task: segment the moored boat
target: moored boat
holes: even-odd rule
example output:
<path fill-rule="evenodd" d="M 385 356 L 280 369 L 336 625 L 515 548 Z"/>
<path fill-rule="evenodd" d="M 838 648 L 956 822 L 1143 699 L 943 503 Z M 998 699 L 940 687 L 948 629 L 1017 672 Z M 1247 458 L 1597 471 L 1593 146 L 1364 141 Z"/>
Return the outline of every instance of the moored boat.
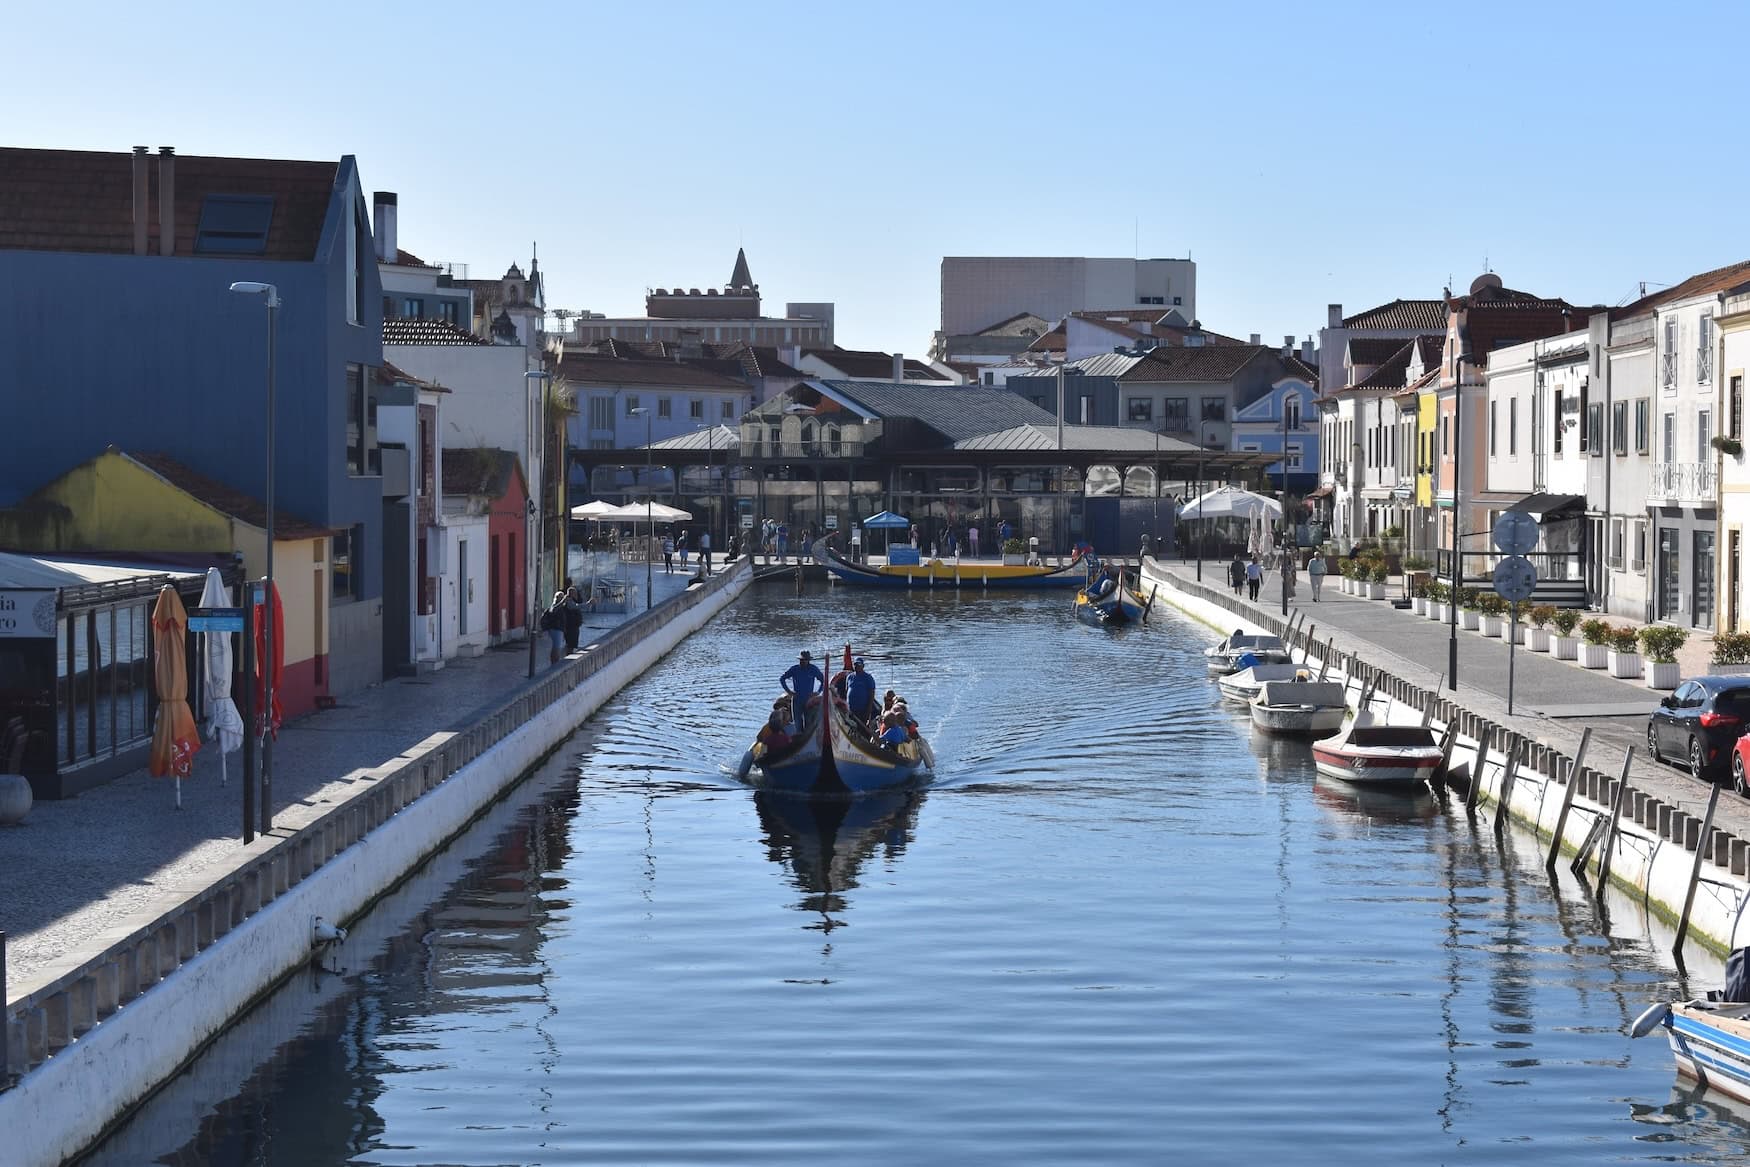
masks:
<path fill-rule="evenodd" d="M 1662 1027 L 1665 1031 L 1680 1075 L 1741 1101 L 1750 1102 L 1750 1000 L 1750 948 L 1738 948 L 1727 958 L 1724 991 L 1710 991 L 1704 999 L 1656 1004 L 1644 1011 L 1631 1026 L 1631 1037 L 1640 1038 Z"/>
<path fill-rule="evenodd" d="M 1225 698 L 1242 702 L 1250 702 L 1267 683 L 1292 681 L 1306 675 L 1306 667 L 1286 662 L 1273 663 L 1253 663 L 1216 679 L 1217 687 Z"/>
<path fill-rule="evenodd" d="M 1371 710 L 1362 709 L 1343 731 L 1333 737 L 1317 741 L 1312 746 L 1316 766 L 1320 773 L 1354 783 L 1409 784 L 1424 782 L 1434 777 L 1442 761 L 1442 751 L 1427 726 L 1395 726 L 1383 723 Z"/>
<path fill-rule="evenodd" d="M 936 559 L 914 565 L 887 564 L 876 566 L 852 563 L 821 543 L 816 543 L 813 554 L 833 576 L 850 585 L 889 588 L 948 587 L 1004 589 L 1019 588 L 1075 588 L 1084 583 L 1084 574 L 1077 559 L 1056 568 L 1043 565 L 1011 564 L 979 560 L 956 560 L 949 562 Z"/>
<path fill-rule="evenodd" d="M 1272 680 L 1262 684 L 1250 704 L 1251 717 L 1255 727 L 1272 733 L 1317 736 L 1326 736 L 1341 729 L 1347 710 L 1345 686 L 1337 682 L 1302 680 Z"/>
<path fill-rule="evenodd" d="M 1236 632 L 1214 647 L 1205 650 L 1206 664 L 1210 675 L 1223 676 L 1237 671 L 1239 658 L 1250 652 L 1256 659 L 1257 664 L 1290 663 L 1292 658 L 1281 637 L 1265 634 L 1250 634 Z"/>
<path fill-rule="evenodd" d="M 1147 604 L 1140 595 L 1120 584 L 1109 594 L 1097 597 L 1089 597 L 1085 590 L 1077 592 L 1074 602 L 1074 614 L 1078 620 L 1091 625 L 1105 627 L 1118 627 L 1143 622 Z"/>

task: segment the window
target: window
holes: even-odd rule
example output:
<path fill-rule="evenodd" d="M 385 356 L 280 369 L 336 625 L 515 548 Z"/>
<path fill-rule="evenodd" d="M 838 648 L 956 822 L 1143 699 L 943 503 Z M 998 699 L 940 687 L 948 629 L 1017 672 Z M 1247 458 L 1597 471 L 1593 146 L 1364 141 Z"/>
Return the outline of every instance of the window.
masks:
<path fill-rule="evenodd" d="M 1607 559 L 1610 567 L 1620 569 L 1623 563 L 1625 532 L 1627 520 L 1621 517 L 1613 517 L 1610 521 L 1609 543 Z"/>
<path fill-rule="evenodd" d="M 1711 457 L 1711 450 L 1710 446 L 1712 435 L 1710 410 L 1700 410 L 1697 415 L 1697 462 L 1707 463 Z"/>
<path fill-rule="evenodd" d="M 733 420 L 735 416 L 735 403 L 731 400 L 726 400 L 721 403 L 721 418 L 724 420 Z"/>
<path fill-rule="evenodd" d="M 775 426 L 770 426 L 768 432 L 768 446 L 771 453 L 777 453 L 781 445 L 781 431 L 779 427 Z"/>
<path fill-rule="evenodd" d="M 1082 394 L 1079 398 L 1079 423 L 1085 425 L 1094 424 L 1094 401 L 1092 395 Z"/>
<path fill-rule="evenodd" d="M 1284 395 L 1283 404 L 1283 410 L 1285 427 L 1292 430 L 1302 428 L 1302 411 L 1299 393 L 1290 392 Z"/>
<path fill-rule="evenodd" d="M 1586 421 L 1589 411 L 1589 385 L 1583 382 L 1579 396 L 1579 420 L 1582 428 L 1579 437 L 1578 449 L 1582 453 L 1586 453 L 1589 449 L 1588 442 L 1589 430 L 1586 425 Z"/>
<path fill-rule="evenodd" d="M 1143 305 L 1165 305 L 1165 296 L 1140 296 L 1137 301 Z"/>
<path fill-rule="evenodd" d="M 657 403 L 657 417 L 664 419 L 672 418 L 672 403 L 670 398 L 664 397 L 660 397 Z"/>
<path fill-rule="evenodd" d="M 1630 570 L 1637 571 L 1644 570 L 1645 563 L 1647 536 L 1647 522 L 1643 519 L 1636 519 L 1634 525 L 1633 559 L 1630 564 Z"/>
<path fill-rule="evenodd" d="M 1518 409 L 1517 411 L 1518 400 L 1516 396 L 1509 399 L 1508 455 L 1515 458 L 1517 451 Z"/>
<path fill-rule="evenodd" d="M 1163 430 L 1182 432 L 1189 431 L 1188 398 L 1180 397 L 1163 399 L 1162 426 Z"/>
<path fill-rule="evenodd" d="M 423 316 L 423 300 L 415 297 L 407 297 L 402 300 L 400 315 L 407 318 L 419 318 Z"/>
<path fill-rule="evenodd" d="M 1742 441 L 1743 436 L 1743 375 L 1734 375 L 1730 378 L 1728 393 L 1728 433 L 1731 438 Z"/>
<path fill-rule="evenodd" d="M 1497 411 L 1498 401 L 1489 401 L 1488 435 L 1489 457 L 1494 458 L 1497 453 L 1498 409 Z"/>
<path fill-rule="evenodd" d="M 1662 461 L 1669 463 L 1675 460 L 1675 414 L 1668 412 L 1663 415 L 1662 448 Z"/>
<path fill-rule="evenodd" d="M 274 199 L 270 196 L 213 194 L 204 197 L 195 239 L 195 252 L 204 254 L 263 255 L 272 220 Z"/>
<path fill-rule="evenodd" d="M 459 325 L 459 307 L 456 301 L 450 300 L 439 301 L 439 317 L 444 321 L 454 326 Z"/>
<path fill-rule="evenodd" d="M 1634 444 L 1636 452 L 1643 455 L 1648 454 L 1650 439 L 1650 399 L 1643 398 L 1634 401 Z"/>
<path fill-rule="evenodd" d="M 1442 417 L 1439 422 L 1440 429 L 1441 455 L 1443 459 L 1450 454 L 1450 429 L 1449 418 Z"/>
<path fill-rule="evenodd" d="M 1226 416 L 1225 408 L 1226 398 L 1219 396 L 1204 396 L 1202 400 L 1202 406 L 1201 419 L 1206 422 L 1220 422 L 1225 420 Z"/>
<path fill-rule="evenodd" d="M 626 414 L 628 417 L 633 416 L 640 407 L 640 399 L 638 395 L 634 394 L 628 394 L 625 399 Z"/>
<path fill-rule="evenodd" d="M 689 416 L 691 419 L 698 420 L 702 419 L 704 415 L 704 403 L 702 399 L 691 399 L 689 402 Z"/>
<path fill-rule="evenodd" d="M 1699 321 L 1696 356 L 1696 379 L 1698 383 L 1706 383 L 1712 380 L 1712 358 L 1713 336 L 1712 327 L 1713 323 L 1711 311 L 1702 313 Z"/>
<path fill-rule="evenodd" d="M 331 600 L 342 601 L 356 599 L 360 593 L 360 567 L 362 560 L 363 526 L 358 524 L 349 531 L 335 534 L 331 538 L 330 560 Z"/>
<path fill-rule="evenodd" d="M 825 430 L 829 450 L 832 455 L 839 455 L 842 451 L 842 430 L 836 426 L 828 426 Z"/>
<path fill-rule="evenodd" d="M 1614 402 L 1612 408 L 1612 452 L 1617 455 L 1625 455 L 1628 451 L 1628 402 Z"/>
<path fill-rule="evenodd" d="M 1291 471 L 1298 471 L 1302 469 L 1303 448 L 1301 443 L 1291 441 L 1287 448 L 1287 469 Z"/>
<path fill-rule="evenodd" d="M 596 396 L 589 398 L 589 426 L 591 430 L 612 431 L 614 427 L 613 407 L 615 403 L 611 397 Z"/>
<path fill-rule="evenodd" d="M 1585 427 L 1582 444 L 1589 452 L 1592 457 L 1602 457 L 1604 452 L 1603 417 L 1603 403 L 1593 403 L 1587 406 L 1584 423 Z"/>
<path fill-rule="evenodd" d="M 1174 296 L 1171 303 L 1175 306 L 1182 306 L 1182 297 L 1178 296 Z"/>
<path fill-rule="evenodd" d="M 1127 401 L 1127 409 L 1128 419 L 1132 422 L 1152 422 L 1152 399 L 1147 397 L 1129 397 Z"/>
<path fill-rule="evenodd" d="M 347 412 L 346 417 L 347 467 L 350 476 L 359 476 L 380 473 L 380 457 L 376 441 L 376 403 L 366 368 L 358 364 L 347 364 Z"/>
<path fill-rule="evenodd" d="M 1553 453 L 1558 456 L 1563 454 L 1564 438 L 1563 393 L 1559 388 L 1554 391 L 1553 402 L 1553 415 L 1554 420 L 1553 435 Z"/>
<path fill-rule="evenodd" d="M 1662 384 L 1668 390 L 1675 390 L 1678 335 L 1678 322 L 1676 316 L 1668 316 L 1665 321 L 1665 341 L 1661 361 Z"/>

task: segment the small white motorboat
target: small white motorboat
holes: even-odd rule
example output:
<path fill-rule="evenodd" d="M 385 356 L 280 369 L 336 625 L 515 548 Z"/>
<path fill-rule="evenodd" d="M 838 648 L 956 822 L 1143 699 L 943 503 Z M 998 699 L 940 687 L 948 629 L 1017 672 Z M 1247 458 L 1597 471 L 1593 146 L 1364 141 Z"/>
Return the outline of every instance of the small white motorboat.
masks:
<path fill-rule="evenodd" d="M 1237 632 L 1212 648 L 1205 650 L 1206 664 L 1209 674 L 1215 676 L 1224 676 L 1237 671 L 1239 658 L 1248 653 L 1256 657 L 1257 663 L 1266 664 L 1292 663 L 1291 655 L 1280 637 L 1266 634 L 1253 635 Z"/>
<path fill-rule="evenodd" d="M 1442 762 L 1442 752 L 1431 730 L 1424 725 L 1395 726 L 1384 723 L 1372 710 L 1362 709 L 1346 728 L 1333 737 L 1317 741 L 1312 746 L 1316 767 L 1320 773 L 1354 783 L 1413 784 L 1432 779 Z"/>
<path fill-rule="evenodd" d="M 1641 1037 L 1662 1026 L 1666 1031 L 1679 1074 L 1740 1101 L 1750 1102 L 1750 1003 L 1729 1003 L 1699 1000 L 1677 1003 L 1658 1003 L 1641 1014 L 1631 1029 L 1632 1036 Z"/>
<path fill-rule="evenodd" d="M 1217 685 L 1224 697 L 1239 702 L 1250 702 L 1267 683 L 1310 679 L 1306 667 L 1288 663 L 1258 663 L 1249 665 L 1229 674 L 1216 678 Z"/>
<path fill-rule="evenodd" d="M 1347 712 L 1346 685 L 1337 682 L 1304 680 L 1272 680 L 1264 683 L 1250 704 L 1252 721 L 1257 728 L 1273 733 L 1325 737 L 1340 730 Z"/>

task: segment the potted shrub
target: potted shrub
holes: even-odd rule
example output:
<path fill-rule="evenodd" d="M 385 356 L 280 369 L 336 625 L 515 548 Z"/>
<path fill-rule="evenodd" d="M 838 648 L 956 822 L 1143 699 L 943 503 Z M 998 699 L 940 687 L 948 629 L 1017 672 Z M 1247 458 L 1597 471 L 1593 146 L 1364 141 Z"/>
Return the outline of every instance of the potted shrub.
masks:
<path fill-rule="evenodd" d="M 1343 558 L 1338 561 L 1338 572 L 1341 578 L 1340 587 L 1341 593 L 1346 595 L 1353 594 L 1353 587 L 1357 566 L 1353 559 Z"/>
<path fill-rule="evenodd" d="M 1585 620 L 1578 626 L 1582 642 L 1578 658 L 1581 667 L 1592 669 L 1602 669 L 1607 666 L 1611 625 L 1603 619 L 1593 617 Z"/>
<path fill-rule="evenodd" d="M 1459 613 L 1459 623 L 1462 628 L 1474 631 L 1479 629 L 1481 614 L 1478 608 L 1479 597 L 1475 589 L 1461 588 L 1458 595 Z"/>
<path fill-rule="evenodd" d="M 1607 662 L 1611 676 L 1623 679 L 1641 678 L 1643 666 L 1638 632 L 1635 628 L 1624 626 L 1612 626 L 1607 635 Z"/>
<path fill-rule="evenodd" d="M 1410 590 L 1412 601 L 1412 611 L 1418 615 L 1426 615 L 1430 599 L 1430 582 L 1424 577 L 1417 577 L 1410 583 Z"/>
<path fill-rule="evenodd" d="M 1368 585 L 1367 598 L 1374 600 L 1383 600 L 1387 598 L 1386 593 L 1387 566 L 1383 560 L 1371 563 L 1368 568 Z"/>
<path fill-rule="evenodd" d="M 1425 615 L 1436 622 L 1443 621 L 1446 617 L 1445 604 L 1448 590 L 1446 585 L 1438 581 L 1430 580 L 1426 586 L 1428 602 Z"/>
<path fill-rule="evenodd" d="M 1025 564 L 1027 547 L 1024 541 L 1017 537 L 1011 537 L 1002 544 L 1003 564 L 1014 566 Z"/>
<path fill-rule="evenodd" d="M 1750 632 L 1721 632 L 1714 635 L 1709 672 L 1715 675 L 1733 675 L 1750 673 Z"/>
<path fill-rule="evenodd" d="M 1739 439 L 1726 435 L 1716 435 L 1710 439 L 1710 443 L 1713 448 L 1729 456 L 1736 457 L 1742 455 L 1743 447 Z"/>
<path fill-rule="evenodd" d="M 1681 680 L 1678 664 L 1675 660 L 1675 654 L 1687 640 L 1688 630 L 1669 625 L 1652 625 L 1640 629 L 1639 640 L 1647 659 L 1644 676 L 1647 687 L 1657 690 L 1674 690 Z"/>
<path fill-rule="evenodd" d="M 1505 602 L 1505 614 L 1506 618 L 1504 636 L 1512 639 L 1515 644 L 1526 645 L 1530 629 L 1527 622 L 1530 605 L 1527 601 Z"/>
<path fill-rule="evenodd" d="M 1526 645 L 1532 652 L 1548 652 L 1551 648 L 1551 633 L 1547 627 L 1556 615 L 1556 609 L 1549 604 L 1531 605 L 1528 614 L 1530 626 L 1527 630 Z"/>
<path fill-rule="evenodd" d="M 1581 619 L 1580 613 L 1573 609 L 1559 609 L 1554 615 L 1551 622 L 1556 630 L 1556 635 L 1553 642 L 1553 653 L 1557 659 L 1570 660 L 1577 659 L 1579 641 L 1574 635 L 1575 630 Z"/>
<path fill-rule="evenodd" d="M 1506 604 L 1504 598 L 1491 590 L 1478 594 L 1476 605 L 1479 615 L 1479 630 L 1484 636 L 1500 638 L 1503 632 L 1503 614 Z"/>

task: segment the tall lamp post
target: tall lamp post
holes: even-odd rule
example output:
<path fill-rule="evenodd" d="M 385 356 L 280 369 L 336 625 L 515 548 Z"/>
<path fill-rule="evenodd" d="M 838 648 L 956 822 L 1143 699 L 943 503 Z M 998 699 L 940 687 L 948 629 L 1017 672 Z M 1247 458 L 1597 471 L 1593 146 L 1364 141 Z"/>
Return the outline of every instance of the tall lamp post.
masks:
<path fill-rule="evenodd" d="M 653 584 L 653 572 L 651 554 L 654 537 L 653 511 L 650 479 L 653 475 L 652 422 L 652 415 L 649 407 L 641 406 L 628 411 L 634 416 L 641 415 L 645 417 L 647 430 L 646 457 L 647 542 L 646 549 L 646 612 L 652 607 L 651 591 Z"/>
<path fill-rule="evenodd" d="M 525 565 L 526 585 L 529 596 L 530 617 L 527 632 L 529 643 L 527 675 L 532 678 L 536 670 L 536 633 L 540 609 L 539 605 L 540 595 L 539 577 L 545 540 L 545 503 L 549 480 L 546 464 L 549 442 L 548 390 L 551 375 L 543 370 L 532 370 L 524 373 L 526 389 L 533 382 L 540 382 L 541 399 L 539 404 L 538 437 L 539 452 L 536 499 L 530 501 L 529 516 L 534 522 L 534 538 L 525 533 L 525 545 L 531 553 L 534 570 L 531 574 Z M 561 529 L 565 530 L 568 524 L 561 522 Z"/>
<path fill-rule="evenodd" d="M 1449 656 L 1447 673 L 1450 689 L 1456 692 L 1458 688 L 1458 663 L 1457 612 L 1462 585 L 1461 476 L 1462 465 L 1463 369 L 1467 356 L 1456 353 L 1454 360 L 1454 407 L 1452 452 L 1453 460 L 1452 554 L 1451 580 L 1449 601 Z"/>
<path fill-rule="evenodd" d="M 274 618 L 278 608 L 274 592 L 275 493 L 275 450 L 276 338 L 277 312 L 281 304 L 275 284 L 240 280 L 230 285 L 230 291 L 238 294 L 264 297 L 267 321 L 266 391 L 265 534 L 264 592 L 266 621 L 263 638 L 262 670 L 263 684 L 261 776 L 259 833 L 268 834 L 272 825 L 271 781 L 272 767 L 273 715 Z"/>

